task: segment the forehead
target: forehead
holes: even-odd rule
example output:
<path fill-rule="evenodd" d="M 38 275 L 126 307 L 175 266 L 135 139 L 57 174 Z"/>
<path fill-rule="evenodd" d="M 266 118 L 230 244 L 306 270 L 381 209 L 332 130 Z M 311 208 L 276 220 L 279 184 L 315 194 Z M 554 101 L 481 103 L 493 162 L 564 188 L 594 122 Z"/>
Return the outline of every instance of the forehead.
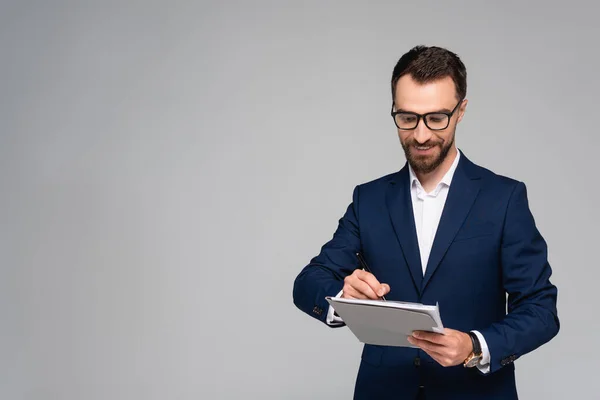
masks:
<path fill-rule="evenodd" d="M 396 87 L 396 91 L 394 100 L 396 109 L 400 109 L 420 113 L 425 113 L 433 110 L 448 109 L 452 110 L 457 103 L 455 85 L 451 78 L 447 77 L 434 81 L 422 84 L 415 81 L 411 75 L 404 75 L 398 81 Z"/>

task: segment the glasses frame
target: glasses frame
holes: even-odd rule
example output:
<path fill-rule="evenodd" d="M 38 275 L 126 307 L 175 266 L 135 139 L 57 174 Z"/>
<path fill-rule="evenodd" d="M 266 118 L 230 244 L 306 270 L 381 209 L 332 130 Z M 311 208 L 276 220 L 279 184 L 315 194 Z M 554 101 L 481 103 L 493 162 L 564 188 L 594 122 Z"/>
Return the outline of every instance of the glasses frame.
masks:
<path fill-rule="evenodd" d="M 451 118 L 456 111 L 463 102 L 465 98 L 462 98 L 454 108 L 451 112 L 439 112 L 439 111 L 420 114 L 412 112 L 404 111 L 394 111 L 394 101 L 392 104 L 391 115 L 395 124 L 398 129 L 405 131 L 411 130 L 415 130 L 418 126 L 422 118 L 426 127 L 431 130 L 435 131 L 439 131 L 447 129 L 449 125 Z M 414 127 L 415 128 L 400 128 L 395 120 L 395 116 L 401 114 L 405 114 L 414 116 L 418 119 Z M 447 115 L 447 125 L 443 128 L 432 128 L 428 125 L 427 120 L 427 116 L 434 114 L 443 115 Z"/>

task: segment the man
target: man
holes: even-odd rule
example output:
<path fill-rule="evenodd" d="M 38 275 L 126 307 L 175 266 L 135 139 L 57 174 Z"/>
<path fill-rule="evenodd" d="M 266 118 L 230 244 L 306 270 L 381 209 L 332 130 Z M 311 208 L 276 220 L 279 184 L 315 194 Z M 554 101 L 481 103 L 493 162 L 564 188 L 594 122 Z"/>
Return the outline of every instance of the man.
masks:
<path fill-rule="evenodd" d="M 345 325 L 325 300 L 326 296 L 362 299 L 380 299 L 438 304 L 446 333 L 415 332 L 410 341 L 417 348 L 364 345 L 355 387 L 355 399 L 517 399 L 513 361 L 552 339 L 560 331 L 556 307 L 557 289 L 549 280 L 552 272 L 547 260 L 547 245 L 537 229 L 529 208 L 525 184 L 521 182 L 498 175 L 471 162 L 455 145 L 455 132 L 466 111 L 466 68 L 457 55 L 443 48 L 417 46 L 401 57 L 392 73 L 392 114 L 407 161 L 400 171 L 356 187 L 353 197 L 332 238 L 299 274 L 294 283 L 293 300 L 299 309 L 332 327 Z M 370 272 L 360 268 L 356 253 L 362 253 Z"/>

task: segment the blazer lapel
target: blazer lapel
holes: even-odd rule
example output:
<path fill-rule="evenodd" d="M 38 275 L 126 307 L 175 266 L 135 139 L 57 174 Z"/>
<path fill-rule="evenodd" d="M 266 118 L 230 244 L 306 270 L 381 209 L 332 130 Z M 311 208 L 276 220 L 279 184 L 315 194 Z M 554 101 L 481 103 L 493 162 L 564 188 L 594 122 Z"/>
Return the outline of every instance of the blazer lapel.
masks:
<path fill-rule="evenodd" d="M 410 271 L 416 290 L 420 293 L 420 289 L 422 285 L 423 275 L 418 244 L 410 191 L 410 187 L 408 166 L 406 166 L 396 174 L 395 179 L 391 180 L 386 195 L 386 202 L 388 210 L 395 233 L 400 244 L 406 261 Z"/>
<path fill-rule="evenodd" d="M 447 251 L 455 236 L 458 232 L 469 212 L 479 192 L 480 186 L 480 177 L 474 171 L 473 164 L 462 154 L 458 165 L 451 183 L 449 191 L 429 257 L 425 275 L 422 284 L 422 290 L 424 291 Z"/>

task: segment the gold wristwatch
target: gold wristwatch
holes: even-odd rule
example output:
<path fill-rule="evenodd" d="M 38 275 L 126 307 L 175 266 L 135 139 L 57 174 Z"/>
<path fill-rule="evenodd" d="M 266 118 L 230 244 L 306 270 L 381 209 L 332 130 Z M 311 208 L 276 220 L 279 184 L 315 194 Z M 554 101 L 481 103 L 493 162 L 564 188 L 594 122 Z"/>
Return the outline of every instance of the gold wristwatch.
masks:
<path fill-rule="evenodd" d="M 483 356 L 480 343 L 478 338 L 476 334 L 472 332 L 468 332 L 472 342 L 473 348 L 472 352 L 469 355 L 464 361 L 463 366 L 467 368 L 471 368 L 475 366 L 479 363 Z"/>

